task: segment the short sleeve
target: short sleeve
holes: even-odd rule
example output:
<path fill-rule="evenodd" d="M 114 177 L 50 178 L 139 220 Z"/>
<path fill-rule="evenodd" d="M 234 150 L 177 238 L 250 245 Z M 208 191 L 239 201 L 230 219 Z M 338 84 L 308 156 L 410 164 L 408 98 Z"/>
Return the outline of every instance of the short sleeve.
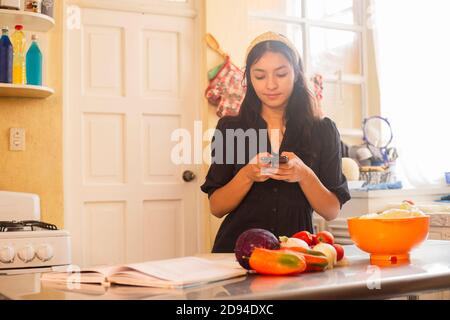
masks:
<path fill-rule="evenodd" d="M 227 117 L 225 117 L 220 119 L 217 125 L 216 130 L 211 143 L 211 165 L 206 176 L 205 181 L 201 188 L 203 192 L 208 194 L 208 198 L 218 189 L 226 185 L 226 184 L 233 179 L 234 165 L 226 163 L 226 141 Z"/>
<path fill-rule="evenodd" d="M 322 142 L 320 157 L 319 174 L 319 179 L 328 190 L 336 195 L 340 203 L 341 208 L 351 197 L 348 188 L 347 181 L 342 171 L 342 155 L 340 134 L 339 133 L 334 122 L 328 118 L 324 118 L 319 125 L 320 135 Z"/>

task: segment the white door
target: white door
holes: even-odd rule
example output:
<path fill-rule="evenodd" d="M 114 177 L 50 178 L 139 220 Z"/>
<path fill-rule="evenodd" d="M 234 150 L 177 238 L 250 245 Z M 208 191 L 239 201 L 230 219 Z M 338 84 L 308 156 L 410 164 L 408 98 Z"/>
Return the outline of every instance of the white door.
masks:
<path fill-rule="evenodd" d="M 189 183 L 183 182 L 182 175 L 185 170 L 197 171 L 194 165 L 174 165 L 170 157 L 172 148 L 177 143 L 171 141 L 171 132 L 178 128 L 185 128 L 192 132 L 197 113 L 195 94 L 194 45 L 194 21 L 190 18 L 82 8 L 80 29 L 67 29 L 65 78 L 67 82 L 65 126 L 66 218 L 66 225 L 72 235 L 73 262 L 81 266 L 124 263 L 189 255 L 198 252 L 201 245 L 198 197 L 199 183 L 198 179 Z"/>

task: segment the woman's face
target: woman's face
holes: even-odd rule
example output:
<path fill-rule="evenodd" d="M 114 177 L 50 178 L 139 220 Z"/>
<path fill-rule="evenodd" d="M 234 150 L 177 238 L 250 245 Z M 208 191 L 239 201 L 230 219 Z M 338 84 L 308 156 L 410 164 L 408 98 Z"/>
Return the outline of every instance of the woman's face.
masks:
<path fill-rule="evenodd" d="M 264 106 L 273 109 L 285 108 L 287 105 L 293 90 L 295 78 L 294 71 L 292 66 L 284 55 L 280 53 L 267 51 L 258 61 L 251 66 L 250 71 L 251 81 L 258 97 Z"/>

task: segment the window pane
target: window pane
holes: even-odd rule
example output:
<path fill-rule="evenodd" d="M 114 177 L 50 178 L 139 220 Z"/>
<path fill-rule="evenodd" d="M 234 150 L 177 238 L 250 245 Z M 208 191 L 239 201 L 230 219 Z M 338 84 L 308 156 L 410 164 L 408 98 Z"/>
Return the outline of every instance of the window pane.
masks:
<path fill-rule="evenodd" d="M 339 128 L 354 129 L 361 129 L 362 123 L 361 124 L 362 114 L 361 112 L 362 108 L 362 89 L 360 85 L 340 84 L 336 82 L 325 82 L 323 93 L 322 108 L 326 116 L 335 121 Z"/>
<path fill-rule="evenodd" d="M 322 20 L 339 23 L 361 25 L 361 12 L 362 0 L 308 0 L 307 5 L 307 18 L 317 20 Z"/>
<path fill-rule="evenodd" d="M 270 14 L 277 15 L 281 15 L 295 17 L 302 17 L 302 9 L 301 0 L 248 0 L 248 6 L 249 10 L 254 12 Z"/>
<path fill-rule="evenodd" d="M 249 19 L 249 36 L 248 40 L 249 44 L 256 36 L 268 31 L 272 31 L 283 35 L 289 38 L 295 45 L 301 56 L 303 57 L 303 40 L 302 29 L 300 26 L 288 23 L 283 23 L 269 20 L 254 18 Z"/>
<path fill-rule="evenodd" d="M 361 74 L 361 39 L 360 34 L 356 32 L 322 28 L 314 27 L 310 27 L 310 34 L 311 67 L 313 71 L 326 75 L 333 75 L 340 71 L 345 74 Z"/>

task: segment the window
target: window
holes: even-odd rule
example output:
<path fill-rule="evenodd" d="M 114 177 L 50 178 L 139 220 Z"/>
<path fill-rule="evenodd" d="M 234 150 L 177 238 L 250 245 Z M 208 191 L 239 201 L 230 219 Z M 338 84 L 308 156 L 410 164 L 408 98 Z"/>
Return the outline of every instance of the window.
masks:
<path fill-rule="evenodd" d="M 447 16 L 450 9 L 450 1 L 413 1 L 405 0 L 387 1 L 380 0 L 371 2 L 373 15 L 371 19 L 375 34 L 375 49 L 380 89 L 381 113 L 388 118 L 392 126 L 394 137 L 393 144 L 398 150 L 397 175 L 406 187 L 426 187 L 432 185 L 445 185 L 444 172 L 450 171 L 449 125 L 450 111 L 448 104 L 448 81 L 447 76 L 450 72 L 450 48 L 440 35 L 441 30 L 450 30 L 450 21 Z M 406 7 L 408 14 L 403 14 Z"/>
<path fill-rule="evenodd" d="M 361 122 L 368 115 L 367 84 L 366 31 L 363 27 L 364 23 L 363 9 L 365 5 L 365 0 L 248 0 L 249 6 L 249 42 L 257 35 L 269 30 L 284 34 L 293 41 L 303 58 L 306 76 L 310 78 L 313 74 L 318 73 L 324 77 L 324 99 L 321 105 L 327 116 L 336 121 L 342 136 L 361 136 Z"/>

